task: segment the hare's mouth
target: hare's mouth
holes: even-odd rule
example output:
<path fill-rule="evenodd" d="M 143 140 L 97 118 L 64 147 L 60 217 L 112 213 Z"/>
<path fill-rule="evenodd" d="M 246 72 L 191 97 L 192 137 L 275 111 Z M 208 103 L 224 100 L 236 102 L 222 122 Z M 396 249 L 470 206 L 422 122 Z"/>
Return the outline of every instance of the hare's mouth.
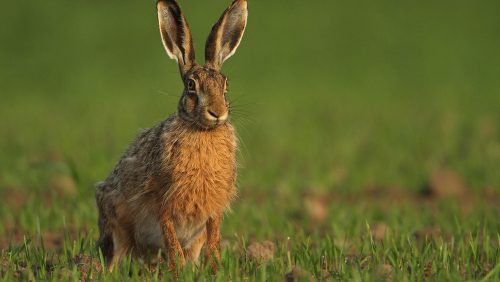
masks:
<path fill-rule="evenodd" d="M 198 125 L 204 129 L 208 130 L 216 128 L 223 125 L 227 122 L 227 118 L 223 120 L 220 119 L 216 120 L 209 120 L 203 119 L 199 121 L 198 120 Z"/>
<path fill-rule="evenodd" d="M 183 108 L 178 112 L 180 119 L 184 120 L 193 126 L 198 127 L 204 130 L 209 130 L 214 129 L 225 124 L 228 120 L 228 113 L 223 114 L 219 117 L 214 114 L 207 111 L 201 113 L 197 113 L 193 115 L 188 114 Z"/>
<path fill-rule="evenodd" d="M 214 128 L 221 125 L 225 124 L 228 118 L 228 111 L 225 112 L 220 114 L 212 111 L 209 109 L 207 109 L 200 114 L 199 118 L 199 122 L 203 127 L 210 128 Z"/>

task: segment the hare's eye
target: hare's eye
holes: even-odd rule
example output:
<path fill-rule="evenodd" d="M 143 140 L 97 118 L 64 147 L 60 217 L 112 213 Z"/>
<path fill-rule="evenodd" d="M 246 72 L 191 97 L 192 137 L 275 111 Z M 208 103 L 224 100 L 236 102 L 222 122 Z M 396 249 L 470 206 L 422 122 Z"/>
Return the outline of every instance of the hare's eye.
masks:
<path fill-rule="evenodd" d="M 196 84 L 194 80 L 193 79 L 189 79 L 187 83 L 188 92 L 195 93 L 196 91 Z"/>

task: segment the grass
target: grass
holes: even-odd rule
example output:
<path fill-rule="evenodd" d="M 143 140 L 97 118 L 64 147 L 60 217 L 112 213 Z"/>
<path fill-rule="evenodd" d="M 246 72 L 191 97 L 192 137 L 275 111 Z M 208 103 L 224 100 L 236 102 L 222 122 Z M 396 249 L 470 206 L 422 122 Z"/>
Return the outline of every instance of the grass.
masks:
<path fill-rule="evenodd" d="M 236 106 L 232 118 L 240 136 L 239 197 L 223 222 L 224 248 L 221 271 L 214 279 L 204 267 L 186 267 L 179 275 L 184 280 L 282 280 L 286 278 L 329 280 L 499 280 L 500 215 L 500 84 L 497 77 L 500 72 L 498 2 L 445 1 L 441 2 L 329 2 L 292 0 L 267 2 L 250 1 L 249 26 L 239 50 L 223 68 L 231 80 L 230 96 Z M 72 2 L 57 0 L 47 3 L 6 3 L 0 13 L 0 24 L 10 27 L 0 30 L 0 96 L 0 196 L 0 280 L 137 280 L 169 279 L 165 265 L 152 270 L 137 260 L 126 259 L 112 274 L 100 271 L 102 262 L 94 247 L 97 231 L 93 184 L 105 177 L 140 128 L 149 127 L 174 112 L 181 89 L 177 68 L 161 49 L 153 1 L 100 1 Z M 193 31 L 198 57 L 203 58 L 203 41 L 228 1 L 218 1 L 208 4 L 180 1 Z M 251 246 L 268 239 L 276 245 L 272 260 L 260 261 Z"/>

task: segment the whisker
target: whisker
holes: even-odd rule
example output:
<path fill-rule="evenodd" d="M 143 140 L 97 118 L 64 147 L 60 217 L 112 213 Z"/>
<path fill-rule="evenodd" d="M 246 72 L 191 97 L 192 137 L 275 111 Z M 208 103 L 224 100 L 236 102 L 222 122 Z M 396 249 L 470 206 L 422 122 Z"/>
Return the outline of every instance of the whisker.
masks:
<path fill-rule="evenodd" d="M 169 98 L 173 98 L 178 99 L 180 95 L 174 94 L 160 90 L 154 90 L 153 92 L 156 94 L 168 97 Z"/>

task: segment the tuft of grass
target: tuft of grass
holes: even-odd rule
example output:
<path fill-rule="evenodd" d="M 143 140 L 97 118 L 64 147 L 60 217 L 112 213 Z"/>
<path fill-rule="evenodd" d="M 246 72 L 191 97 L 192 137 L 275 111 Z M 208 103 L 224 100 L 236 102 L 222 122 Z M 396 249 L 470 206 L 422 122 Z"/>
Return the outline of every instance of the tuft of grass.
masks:
<path fill-rule="evenodd" d="M 240 241 L 233 241 L 222 253 L 221 268 L 216 277 L 217 281 L 238 280 L 282 280 L 296 267 L 318 280 L 394 279 L 399 280 L 495 280 L 499 278 L 498 265 L 499 248 L 492 250 L 488 245 L 493 243 L 466 236 L 449 240 L 439 237 L 432 240 L 418 240 L 409 234 L 391 234 L 381 241 L 374 241 L 370 231 L 360 231 L 359 236 L 351 237 L 352 243 L 339 242 L 334 238 L 326 236 L 318 240 L 310 235 L 282 241 L 276 239 L 277 249 L 273 258 L 265 262 L 252 261 L 246 254 Z M 92 242 L 86 245 L 87 238 L 78 238 L 80 247 L 73 247 L 77 251 L 55 252 L 26 239 L 23 245 L 8 248 L 2 251 L 1 257 L 2 267 L 2 276 L 5 281 L 16 280 L 57 280 L 116 281 L 125 279 L 155 281 L 173 279 L 172 274 L 168 272 L 166 264 L 158 264 L 154 267 L 129 257 L 124 258 L 121 264 L 111 273 L 102 268 L 102 260 Z M 210 269 L 202 263 L 198 265 L 188 265 L 179 271 L 179 278 L 189 280 L 211 277 Z"/>

